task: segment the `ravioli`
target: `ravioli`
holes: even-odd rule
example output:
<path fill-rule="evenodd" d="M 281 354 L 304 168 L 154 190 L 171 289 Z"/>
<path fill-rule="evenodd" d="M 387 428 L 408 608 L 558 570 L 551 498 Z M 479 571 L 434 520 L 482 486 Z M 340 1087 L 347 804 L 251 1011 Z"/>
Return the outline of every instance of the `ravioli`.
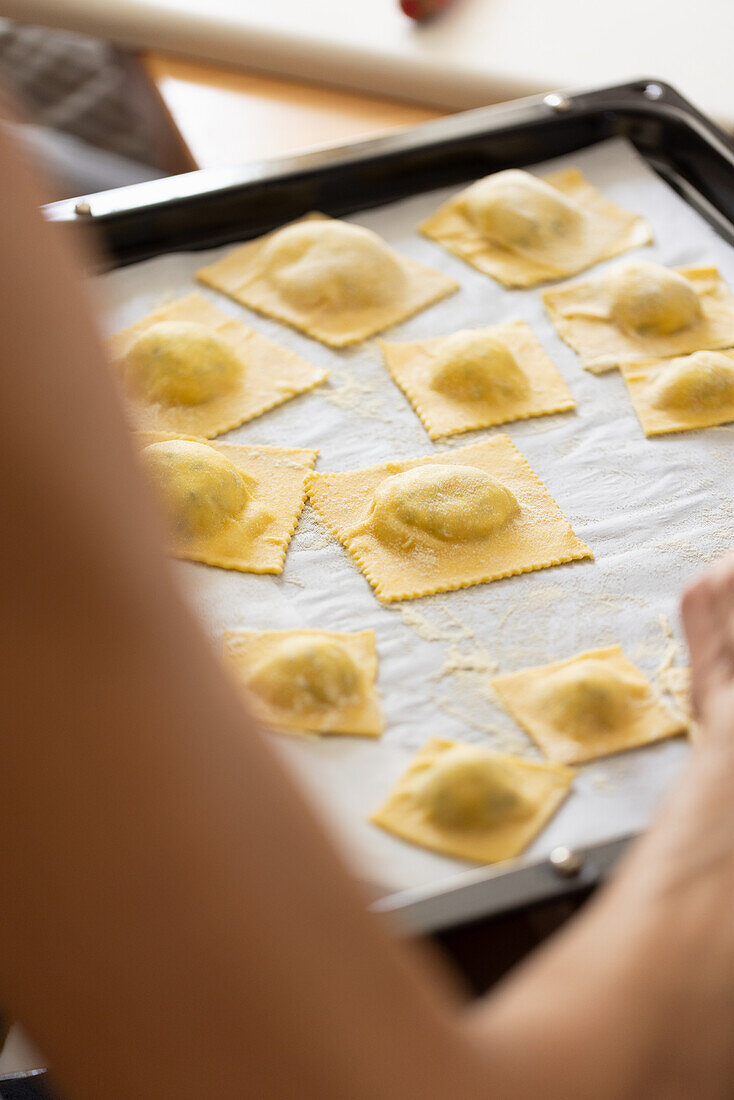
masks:
<path fill-rule="evenodd" d="M 378 665 L 374 631 L 347 633 L 300 629 L 286 631 L 252 632 L 233 631 L 224 633 L 224 653 L 226 662 L 245 690 L 250 704 L 260 721 L 271 727 L 325 734 L 346 734 L 377 737 L 382 733 L 383 723 L 376 687 Z"/>
<path fill-rule="evenodd" d="M 624 364 L 620 369 L 642 428 L 648 437 L 667 433 L 693 430 L 722 424 L 734 421 L 734 351 L 702 351 L 670 360 L 650 360 L 637 364 Z"/>
<path fill-rule="evenodd" d="M 387 463 L 353 472 L 313 474 L 307 488 L 317 516 L 350 553 L 381 601 L 388 602 L 453 590 L 570 561 L 593 557 L 592 551 L 576 536 L 563 513 L 506 434 L 487 441 L 420 459 Z"/>
<path fill-rule="evenodd" d="M 428 741 L 417 754 L 384 803 L 370 818 L 372 823 L 408 842 L 454 857 L 486 864 L 510 859 L 520 854 L 538 834 L 561 805 L 569 792 L 574 776 L 572 769 L 558 765 L 533 762 L 499 754 L 474 745 L 434 738 Z"/>
<path fill-rule="evenodd" d="M 619 645 L 586 652 L 565 660 L 492 678 L 492 685 L 508 711 L 530 735 L 549 759 L 566 764 L 575 764 L 658 741 L 685 731 L 685 723 L 657 698 L 649 682 L 634 664 L 626 658 Z"/>
<path fill-rule="evenodd" d="M 693 352 L 734 346 L 734 299 L 716 267 L 685 267 L 673 269 L 645 261 L 629 261 L 612 268 L 602 276 L 584 283 L 569 283 L 542 293 L 546 310 L 559 335 L 580 356 L 584 367 L 593 373 L 600 373 L 625 363 L 684 355 Z"/>
<path fill-rule="evenodd" d="M 152 312 L 108 341 L 134 421 L 140 430 L 161 431 L 211 438 L 258 417 L 274 407 L 316 387 L 328 377 L 328 371 L 314 366 L 298 355 L 216 309 L 203 295 L 195 293 Z"/>
<path fill-rule="evenodd" d="M 255 240 L 242 244 L 219 260 L 197 272 L 197 279 L 252 309 L 283 322 L 332 347 L 343 347 L 363 340 L 388 327 L 411 316 L 459 289 L 456 281 L 390 249 L 378 235 L 365 228 L 315 213 Z"/>
<path fill-rule="evenodd" d="M 619 207 L 607 199 L 576 169 L 568 169 L 540 178 L 522 170 L 508 169 L 480 179 L 453 197 L 419 227 L 421 232 L 482 272 L 510 287 L 529 287 L 545 281 L 580 272 L 598 262 L 652 242 L 650 225 L 641 217 Z"/>
<path fill-rule="evenodd" d="M 402 389 L 432 439 L 509 422 L 573 409 L 575 404 L 563 378 L 525 323 L 518 321 L 410 343 L 380 343 L 386 365 L 397 385 Z"/>
<path fill-rule="evenodd" d="M 318 452 L 305 449 L 210 443 L 204 440 L 165 433 L 139 433 L 141 460 L 167 520 L 174 556 L 227 569 L 256 573 L 282 573 L 286 552 L 304 503 L 306 480 Z"/>

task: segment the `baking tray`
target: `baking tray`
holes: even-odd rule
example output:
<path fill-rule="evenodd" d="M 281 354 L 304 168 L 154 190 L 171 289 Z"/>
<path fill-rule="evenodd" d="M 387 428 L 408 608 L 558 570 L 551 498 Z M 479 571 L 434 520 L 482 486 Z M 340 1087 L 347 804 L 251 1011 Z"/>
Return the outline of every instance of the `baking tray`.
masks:
<path fill-rule="evenodd" d="M 52 204 L 44 209 L 49 220 L 58 223 L 87 223 L 93 225 L 110 266 L 117 267 L 174 251 L 201 249 L 262 234 L 315 208 L 339 217 L 504 169 L 538 163 L 618 136 L 628 139 L 654 170 L 706 219 L 725 240 L 734 244 L 734 150 L 726 135 L 667 84 L 652 78 L 611 87 L 548 95 L 468 112 L 431 122 L 402 133 L 358 144 L 224 171 L 202 171 Z M 454 954 L 450 938 L 460 926 L 472 931 L 523 913 L 536 917 L 585 896 L 610 873 L 630 837 L 582 849 L 554 849 L 549 859 L 525 858 L 506 868 L 480 868 L 453 875 L 445 884 L 401 891 L 381 899 L 373 908 L 389 915 L 409 934 L 434 934 Z"/>

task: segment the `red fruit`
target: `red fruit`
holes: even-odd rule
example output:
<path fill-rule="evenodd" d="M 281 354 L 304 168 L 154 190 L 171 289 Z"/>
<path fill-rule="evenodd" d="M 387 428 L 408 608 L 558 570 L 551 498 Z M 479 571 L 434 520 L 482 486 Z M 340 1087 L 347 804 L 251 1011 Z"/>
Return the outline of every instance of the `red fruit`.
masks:
<path fill-rule="evenodd" d="M 411 18 L 420 21 L 430 17 L 450 4 L 453 0 L 400 0 L 400 5 L 403 12 Z"/>

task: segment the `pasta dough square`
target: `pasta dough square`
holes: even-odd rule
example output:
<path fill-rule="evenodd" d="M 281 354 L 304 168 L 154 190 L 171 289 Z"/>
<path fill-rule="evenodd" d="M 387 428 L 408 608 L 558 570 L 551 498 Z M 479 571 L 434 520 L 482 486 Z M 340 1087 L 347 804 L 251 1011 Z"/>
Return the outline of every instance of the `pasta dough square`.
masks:
<path fill-rule="evenodd" d="M 447 276 L 393 251 L 372 231 L 315 212 L 290 225 L 243 244 L 220 259 L 197 272 L 197 279 L 252 309 L 287 324 L 332 347 L 341 347 L 358 342 L 415 314 L 459 289 L 458 284 Z M 294 240 L 294 231 L 301 235 Z"/>
<path fill-rule="evenodd" d="M 282 573 L 287 549 L 305 501 L 307 479 L 319 452 L 309 449 L 217 443 L 166 433 L 138 433 L 141 455 L 169 513 L 173 554 L 177 557 L 237 571 L 261 574 Z M 178 444 L 162 453 L 160 447 L 151 455 L 149 446 L 165 443 Z"/>
<path fill-rule="evenodd" d="M 317 386 L 328 377 L 328 371 L 314 366 L 295 353 L 218 310 L 201 294 L 195 293 L 154 311 L 110 339 L 109 343 L 136 426 L 142 431 L 163 431 L 208 438 L 224 433 Z M 231 346 L 242 369 L 225 390 L 197 403 L 184 403 L 148 399 L 131 384 L 125 359 L 140 336 L 159 325 L 179 322 L 203 326 Z"/>
<path fill-rule="evenodd" d="M 526 323 L 518 321 L 410 343 L 380 343 L 387 368 L 408 399 L 432 439 L 528 418 L 575 409 L 575 403 L 565 381 Z M 501 353 L 504 347 L 514 363 Z M 481 348 L 486 340 L 490 347 Z"/>
<path fill-rule="evenodd" d="M 307 490 L 317 515 L 349 552 L 383 603 L 453 590 L 570 561 L 593 557 L 592 551 L 573 533 L 569 522 L 538 477 L 506 435 L 455 450 L 450 455 L 436 454 L 419 459 L 388 463 L 352 472 L 313 474 Z"/>
<path fill-rule="evenodd" d="M 577 169 L 570 168 L 539 178 L 520 170 L 508 170 L 486 177 L 455 195 L 420 226 L 421 232 L 485 274 L 510 287 L 530 287 L 549 280 L 577 273 L 595 264 L 652 241 L 652 231 L 645 220 L 607 200 Z M 492 211 L 482 205 L 483 197 L 494 205 Z M 481 225 L 483 215 L 489 223 L 483 232 Z"/>
<path fill-rule="evenodd" d="M 249 702 L 259 720 L 270 727 L 324 734 L 347 734 L 377 738 L 383 731 L 383 721 L 376 690 L 378 664 L 374 630 L 346 633 L 300 629 L 296 630 L 261 632 L 225 632 L 224 637 L 224 652 L 227 663 L 246 691 Z"/>
<path fill-rule="evenodd" d="M 617 322 L 613 312 L 614 280 L 622 276 L 625 270 L 620 266 L 588 282 L 569 283 L 543 292 L 543 299 L 547 312 L 559 335 L 580 357 L 584 368 L 593 373 L 601 373 L 625 363 L 654 358 L 668 358 L 694 352 L 734 346 L 734 299 L 716 267 L 684 267 L 668 269 L 655 264 L 628 265 L 651 274 L 652 293 L 665 292 L 667 276 L 682 276 L 690 285 L 699 303 L 700 313 L 676 331 L 656 332 L 651 328 L 641 332 Z"/>
<path fill-rule="evenodd" d="M 416 755 L 383 804 L 370 818 L 373 823 L 405 841 L 457 858 L 486 864 L 511 859 L 520 854 L 541 831 L 568 795 L 574 776 L 572 769 L 557 765 L 528 761 L 496 753 L 474 745 L 435 738 L 428 741 Z"/>
<path fill-rule="evenodd" d="M 585 652 L 565 660 L 493 678 L 492 685 L 512 717 L 526 730 L 548 758 L 559 763 L 575 764 L 656 742 L 685 731 L 685 723 L 657 698 L 648 680 L 624 654 L 618 645 Z"/>
<path fill-rule="evenodd" d="M 697 352 L 692 355 L 668 360 L 650 360 L 635 364 L 622 364 L 621 371 L 641 426 L 648 437 L 667 433 L 695 430 L 734 421 L 734 350 L 711 352 Z"/>

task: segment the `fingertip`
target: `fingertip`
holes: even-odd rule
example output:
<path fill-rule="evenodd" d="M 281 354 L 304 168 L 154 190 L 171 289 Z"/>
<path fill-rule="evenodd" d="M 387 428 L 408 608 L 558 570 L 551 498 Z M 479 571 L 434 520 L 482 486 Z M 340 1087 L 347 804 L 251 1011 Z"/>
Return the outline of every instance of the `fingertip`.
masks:
<path fill-rule="evenodd" d="M 700 607 L 704 602 L 710 588 L 710 574 L 707 570 L 707 572 L 699 574 L 689 581 L 683 591 L 681 598 L 681 608 L 683 616 L 689 615 Z"/>
<path fill-rule="evenodd" d="M 693 578 L 683 591 L 680 604 L 682 625 L 690 648 L 695 649 L 705 633 L 711 628 L 712 606 L 714 587 L 710 570 Z"/>

